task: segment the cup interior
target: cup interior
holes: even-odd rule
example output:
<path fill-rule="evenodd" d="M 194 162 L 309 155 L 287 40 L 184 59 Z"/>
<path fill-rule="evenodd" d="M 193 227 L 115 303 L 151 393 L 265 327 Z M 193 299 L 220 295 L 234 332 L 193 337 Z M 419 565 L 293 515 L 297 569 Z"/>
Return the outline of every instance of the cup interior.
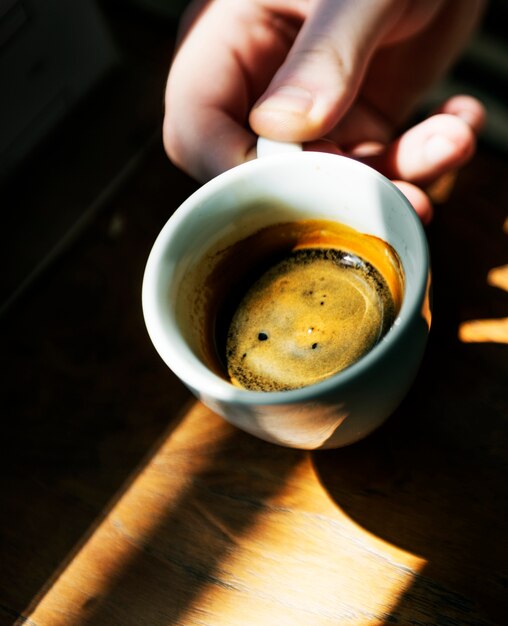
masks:
<path fill-rule="evenodd" d="M 406 198 L 392 183 L 371 168 L 348 158 L 321 153 L 302 152 L 263 158 L 244 164 L 217 177 L 199 189 L 173 214 L 156 241 L 147 264 L 143 286 L 143 308 L 148 331 L 156 348 L 169 367 L 191 388 L 225 398 L 256 395 L 259 402 L 259 392 L 251 392 L 235 387 L 212 371 L 202 353 L 197 339 L 196 328 L 201 322 L 191 311 L 190 299 L 204 296 L 193 292 L 192 273 L 210 250 L 228 246 L 271 224 L 308 219 L 321 219 L 340 222 L 360 232 L 381 238 L 394 248 L 402 262 L 405 284 L 403 301 L 394 327 L 375 348 L 356 363 L 332 378 L 350 376 L 363 360 L 371 358 L 383 350 L 383 346 L 414 314 L 419 314 L 426 287 L 428 268 L 428 254 L 425 236 L 418 218 Z M 287 392 L 266 392 L 266 395 L 306 393 L 301 389 Z"/>

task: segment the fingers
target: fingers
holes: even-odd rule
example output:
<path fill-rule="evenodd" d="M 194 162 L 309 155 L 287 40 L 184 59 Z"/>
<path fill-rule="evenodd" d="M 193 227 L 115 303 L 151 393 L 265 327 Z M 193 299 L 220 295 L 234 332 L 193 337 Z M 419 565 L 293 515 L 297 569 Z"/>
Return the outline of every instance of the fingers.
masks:
<path fill-rule="evenodd" d="M 477 134 L 484 126 L 486 116 L 484 106 L 475 98 L 470 95 L 456 95 L 450 98 L 437 109 L 436 113 L 450 114 L 460 118 Z"/>
<path fill-rule="evenodd" d="M 417 183 L 428 183 L 443 174 L 466 163 L 474 153 L 476 140 L 472 128 L 462 119 L 454 115 L 442 113 L 433 116 L 408 130 L 385 150 L 382 154 L 362 159 L 367 163 L 390 178 L 400 179 Z"/>
<path fill-rule="evenodd" d="M 406 6 L 406 2 L 359 0 L 338 2 L 334 0 L 318 0 L 313 11 L 306 20 L 287 58 L 274 77 L 267 90 L 251 112 L 249 120 L 252 128 L 260 135 L 283 141 L 311 141 L 322 137 L 334 127 L 354 99 L 364 76 L 367 64 L 376 47 L 400 16 Z"/>
<path fill-rule="evenodd" d="M 202 9 L 197 20 L 189 27 L 171 67 L 166 90 L 163 136 L 165 149 L 173 162 L 195 178 L 204 181 L 246 160 L 255 143 L 254 134 L 247 128 L 246 121 L 251 104 L 251 93 L 254 88 L 252 75 L 259 79 L 262 72 L 249 71 L 254 59 L 271 76 L 275 70 L 270 66 L 270 58 L 278 65 L 287 51 L 275 38 L 270 39 L 259 25 L 257 29 L 247 27 L 260 22 L 255 3 L 213 2 L 199 4 Z"/>
<path fill-rule="evenodd" d="M 245 82 L 228 49 L 218 41 L 219 27 L 215 13 L 209 9 L 186 38 L 173 62 L 166 87 L 163 138 L 165 149 L 172 162 L 198 180 L 204 181 L 241 162 L 250 147 L 255 142 L 253 135 L 244 129 L 241 121 L 242 107 L 246 108 Z M 208 56 L 203 55 L 203 48 L 213 50 Z M 206 75 L 206 82 L 199 79 Z"/>
<path fill-rule="evenodd" d="M 170 114 L 165 116 L 163 138 L 166 151 L 173 163 L 198 180 L 204 182 L 231 168 L 255 157 L 255 148 L 257 137 L 243 127 L 233 118 L 216 106 L 210 105 L 199 110 L 197 118 L 190 119 L 187 128 L 183 129 L 174 123 Z"/>
<path fill-rule="evenodd" d="M 406 181 L 396 180 L 391 181 L 396 185 L 405 196 L 413 207 L 415 211 L 424 225 L 429 224 L 433 216 L 433 207 L 429 198 L 422 189 Z"/>
<path fill-rule="evenodd" d="M 461 166 L 474 154 L 476 139 L 475 134 L 481 130 L 485 121 L 485 111 L 483 105 L 473 97 L 465 95 L 457 95 L 449 99 L 437 109 L 437 114 L 407 131 L 386 150 L 375 156 L 360 158 L 389 177 L 394 178 L 393 182 L 406 196 L 424 224 L 428 224 L 434 215 L 431 201 L 425 192 L 414 183 L 428 184 Z"/>

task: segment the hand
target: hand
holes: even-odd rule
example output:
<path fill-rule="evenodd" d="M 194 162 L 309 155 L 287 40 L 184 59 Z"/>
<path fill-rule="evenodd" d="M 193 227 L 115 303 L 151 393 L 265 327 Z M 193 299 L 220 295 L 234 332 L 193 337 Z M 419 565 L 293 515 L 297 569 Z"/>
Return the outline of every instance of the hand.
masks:
<path fill-rule="evenodd" d="M 166 93 L 165 146 L 171 160 L 195 177 L 203 181 L 254 156 L 257 135 L 279 140 L 309 142 L 309 148 L 345 153 L 364 160 L 395 181 L 410 200 L 424 222 L 429 220 L 433 210 L 430 201 L 421 188 L 446 172 L 465 163 L 474 153 L 476 131 L 483 125 L 483 107 L 472 97 L 460 96 L 448 100 L 432 117 L 402 133 L 401 129 L 426 89 L 447 70 L 467 41 L 482 11 L 482 0 L 202 0 L 192 4 L 182 24 L 182 40 L 170 71 Z"/>

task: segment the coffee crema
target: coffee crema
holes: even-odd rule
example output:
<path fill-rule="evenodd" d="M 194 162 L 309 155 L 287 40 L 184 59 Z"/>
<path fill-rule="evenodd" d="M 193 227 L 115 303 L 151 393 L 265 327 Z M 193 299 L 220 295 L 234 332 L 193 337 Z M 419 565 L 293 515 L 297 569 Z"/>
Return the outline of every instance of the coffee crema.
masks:
<path fill-rule="evenodd" d="M 395 318 L 395 308 L 389 289 L 380 273 L 370 264 L 352 253 L 332 249 L 306 248 L 296 250 L 263 274 L 250 288 L 238 305 L 229 327 L 226 346 L 226 357 L 228 373 L 233 383 L 248 389 L 265 391 L 293 389 L 316 383 L 340 371 L 353 363 L 374 346 L 390 327 Z"/>
<path fill-rule="evenodd" d="M 268 226 L 232 245 L 214 252 L 204 263 L 213 269 L 207 278 L 205 294 L 201 300 L 201 344 L 207 363 L 219 374 L 238 386 L 255 391 L 276 391 L 293 389 L 317 383 L 346 368 L 367 353 L 386 333 L 393 324 L 401 305 L 404 279 L 400 260 L 391 246 L 379 238 L 361 233 L 347 226 L 327 220 L 304 220 Z"/>

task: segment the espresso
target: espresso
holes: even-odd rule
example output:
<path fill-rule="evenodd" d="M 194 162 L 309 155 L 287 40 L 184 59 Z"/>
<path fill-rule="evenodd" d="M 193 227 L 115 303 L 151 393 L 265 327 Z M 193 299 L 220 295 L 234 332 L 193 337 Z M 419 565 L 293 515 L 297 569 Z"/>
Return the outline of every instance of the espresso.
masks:
<path fill-rule="evenodd" d="M 344 369 L 359 359 L 383 337 L 395 320 L 402 300 L 404 277 L 399 259 L 393 248 L 379 238 L 361 233 L 345 225 L 323 220 L 304 220 L 271 225 L 229 245 L 216 245 L 186 277 L 183 290 L 179 297 L 182 325 L 189 329 L 188 340 L 209 368 L 237 386 L 260 391 L 289 390 L 316 383 Z"/>
<path fill-rule="evenodd" d="M 269 391 L 293 389 L 319 382 L 349 366 L 373 347 L 391 326 L 395 317 L 395 306 L 388 286 L 379 272 L 369 263 L 352 253 L 331 249 L 310 248 L 296 250 L 265 272 L 250 288 L 237 307 L 230 324 L 226 346 L 227 370 L 233 383 L 251 390 Z"/>

